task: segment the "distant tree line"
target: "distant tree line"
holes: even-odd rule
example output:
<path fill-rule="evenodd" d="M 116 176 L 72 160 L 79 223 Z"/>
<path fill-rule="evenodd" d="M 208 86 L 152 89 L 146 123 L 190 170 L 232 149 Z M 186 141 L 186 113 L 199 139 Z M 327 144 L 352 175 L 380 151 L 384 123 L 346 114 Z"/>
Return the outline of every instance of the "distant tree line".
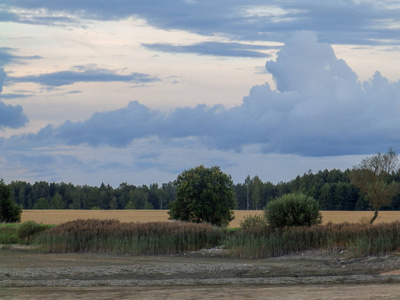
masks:
<path fill-rule="evenodd" d="M 169 204 L 176 198 L 176 187 L 173 182 L 165 183 L 161 185 L 155 184 L 138 186 L 122 183 L 116 188 L 103 183 L 98 187 L 83 185 L 74 185 L 70 183 L 49 183 L 42 181 L 32 184 L 22 181 L 14 181 L 9 184 L 12 191 L 12 196 L 17 204 L 26 209 L 169 209 Z M 243 210 L 261 210 L 273 199 L 289 193 L 301 193 L 314 198 L 319 202 L 321 210 L 366 210 L 371 209 L 369 202 L 363 197 L 358 188 L 350 183 L 350 169 L 343 171 L 334 169 L 321 171 L 314 174 L 310 171 L 288 182 L 282 182 L 275 184 L 268 182 L 263 182 L 257 175 L 252 178 L 248 175 L 244 182 L 233 185 L 236 198 L 236 209 Z M 386 210 L 400 210 L 400 196 L 396 196 L 391 204 L 382 208 Z M 391 175 L 393 181 L 400 182 L 400 173 Z"/>
<path fill-rule="evenodd" d="M 14 201 L 25 209 L 166 209 L 169 203 L 175 199 L 176 193 L 176 188 L 172 182 L 165 183 L 160 186 L 157 184 L 138 186 L 130 185 L 126 183 L 121 183 L 117 189 L 103 183 L 99 187 L 84 185 L 74 185 L 70 183 L 49 183 L 42 181 L 32 184 L 22 181 L 13 181 L 10 184 Z"/>

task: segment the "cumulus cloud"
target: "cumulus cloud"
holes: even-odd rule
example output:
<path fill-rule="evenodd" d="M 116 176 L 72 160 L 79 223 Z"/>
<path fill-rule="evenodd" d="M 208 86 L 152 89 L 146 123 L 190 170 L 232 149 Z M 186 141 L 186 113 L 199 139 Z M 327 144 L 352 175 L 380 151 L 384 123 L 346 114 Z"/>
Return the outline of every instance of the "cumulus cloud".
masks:
<path fill-rule="evenodd" d="M 59 127 L 49 126 L 42 129 L 39 133 L 13 137 L 7 142 L 14 145 L 29 144 L 34 145 L 63 144 L 74 145 L 87 144 L 92 146 L 109 145 L 116 147 L 124 147 L 140 139 L 152 137 L 167 141 L 192 140 L 211 148 L 240 151 L 245 147 L 257 147 L 261 152 L 270 153 L 298 154 L 305 156 L 333 156 L 337 155 L 373 153 L 400 146 L 400 140 L 398 133 L 400 126 L 400 82 L 390 82 L 377 71 L 369 81 L 361 83 L 346 62 L 338 58 L 329 44 L 318 42 L 315 33 L 302 31 L 292 35 L 278 53 L 277 60 L 266 62 L 266 69 L 272 74 L 278 90 L 274 90 L 267 84 L 253 87 L 240 105 L 229 109 L 219 105 L 211 107 L 200 105 L 193 108 L 180 108 L 168 113 L 153 110 L 137 102 L 131 102 L 127 107 L 113 111 L 97 113 L 87 120 L 80 122 L 66 122 Z"/>
<path fill-rule="evenodd" d="M 96 1 L 30 0 L 21 0 L 15 1 L 5 0 L 1 7 L 0 15 L 5 17 L 1 20 L 29 23 L 45 24 L 76 23 L 80 25 L 83 20 L 117 20 L 132 17 L 138 17 L 146 20 L 149 25 L 168 30 L 175 29 L 193 32 L 203 35 L 211 36 L 220 35 L 233 37 L 240 40 L 252 41 L 266 40 L 283 41 L 286 36 L 286 32 L 301 29 L 315 31 L 328 42 L 344 44 L 399 44 L 397 37 L 400 33 L 400 29 L 397 25 L 400 21 L 400 7 L 389 1 L 376 3 L 375 1 L 332 1 L 323 3 L 311 0 L 287 1 L 272 0 L 267 3 L 257 0 L 240 0 L 236 1 L 224 0 L 216 1 L 212 0 L 194 1 L 179 0 L 175 1 L 132 1 L 126 0 L 104 1 L 100 3 Z"/>
<path fill-rule="evenodd" d="M 55 87 L 67 85 L 71 85 L 77 82 L 121 82 L 146 83 L 160 81 L 160 79 L 147 74 L 137 73 L 132 73 L 125 75 L 118 74 L 110 70 L 91 67 L 79 66 L 76 70 L 62 71 L 37 75 L 32 75 L 17 77 L 8 77 L 7 82 L 11 83 L 30 82 L 37 83 L 46 86 Z"/>

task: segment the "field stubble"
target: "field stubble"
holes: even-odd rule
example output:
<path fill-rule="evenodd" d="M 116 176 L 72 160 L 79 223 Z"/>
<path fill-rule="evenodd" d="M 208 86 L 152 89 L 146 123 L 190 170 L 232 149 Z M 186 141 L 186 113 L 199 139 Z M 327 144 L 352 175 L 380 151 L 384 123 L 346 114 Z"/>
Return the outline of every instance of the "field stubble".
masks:
<path fill-rule="evenodd" d="M 21 221 L 24 222 L 30 220 L 40 223 L 47 224 L 53 224 L 55 225 L 78 219 L 116 219 L 122 222 L 148 222 L 167 221 L 169 217 L 168 210 L 23 210 Z M 363 218 L 369 220 L 372 216 L 373 212 L 367 211 L 322 211 L 323 220 L 323 224 L 348 222 L 353 223 L 359 222 Z M 400 211 L 381 211 L 375 223 L 388 223 L 400 220 Z M 248 210 L 234 210 L 235 219 L 228 225 L 231 227 L 239 227 L 241 222 L 246 215 L 262 214 L 264 211 Z"/>

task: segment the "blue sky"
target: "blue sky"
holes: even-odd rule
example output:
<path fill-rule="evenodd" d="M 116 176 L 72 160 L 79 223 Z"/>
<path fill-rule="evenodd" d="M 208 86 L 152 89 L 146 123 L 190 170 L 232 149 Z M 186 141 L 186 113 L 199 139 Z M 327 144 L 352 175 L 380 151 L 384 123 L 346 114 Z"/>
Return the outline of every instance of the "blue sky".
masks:
<path fill-rule="evenodd" d="M 102 181 L 117 186 L 123 182 L 137 185 L 172 181 L 184 170 L 202 164 L 207 166 L 218 165 L 237 182 L 243 182 L 247 175 L 258 175 L 264 181 L 287 181 L 305 172 L 336 168 L 343 169 L 350 168 L 366 156 L 392 148 L 400 152 L 400 38 L 400 5 L 395 1 L 260 1 L 256 0 L 236 1 L 149 1 L 117 0 L 113 1 L 5 0 L 0 6 L 0 177 L 9 182 L 13 180 L 71 182 L 75 184 L 99 185 Z"/>

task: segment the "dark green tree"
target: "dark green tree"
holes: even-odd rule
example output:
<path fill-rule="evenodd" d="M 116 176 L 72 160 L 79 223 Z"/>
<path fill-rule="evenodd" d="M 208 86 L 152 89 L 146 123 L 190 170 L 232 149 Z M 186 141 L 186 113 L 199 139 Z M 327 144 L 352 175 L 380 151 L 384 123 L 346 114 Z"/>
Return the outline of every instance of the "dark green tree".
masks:
<path fill-rule="evenodd" d="M 234 217 L 233 210 L 236 206 L 232 180 L 230 175 L 223 173 L 218 166 L 207 168 L 202 165 L 185 171 L 179 175 L 174 183 L 177 187 L 177 194 L 176 198 L 170 205 L 169 215 L 170 219 L 174 219 L 196 223 L 207 222 L 217 226 L 227 226 Z"/>
<path fill-rule="evenodd" d="M 0 223 L 4 222 L 7 223 L 13 223 L 20 222 L 21 218 L 22 208 L 18 205 L 16 204 L 12 198 L 12 190 L 10 186 L 6 185 L 3 179 L 1 179 L 0 182 Z"/>

